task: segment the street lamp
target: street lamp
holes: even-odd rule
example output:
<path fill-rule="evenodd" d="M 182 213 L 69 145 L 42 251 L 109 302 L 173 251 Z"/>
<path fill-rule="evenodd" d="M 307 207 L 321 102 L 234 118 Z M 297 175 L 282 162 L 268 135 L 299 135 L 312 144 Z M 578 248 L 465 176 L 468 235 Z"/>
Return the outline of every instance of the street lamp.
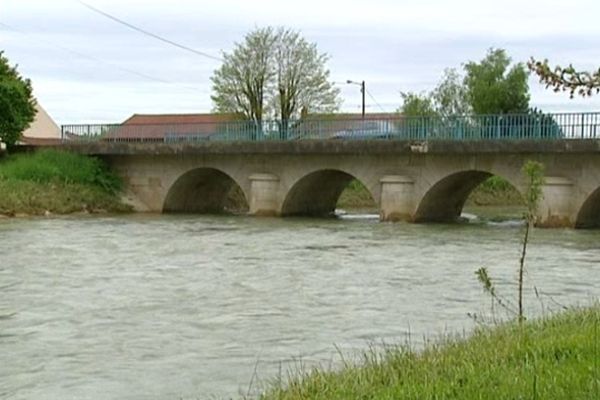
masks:
<path fill-rule="evenodd" d="M 362 117 L 364 120 L 365 116 L 365 81 L 357 82 L 351 80 L 347 80 L 346 83 L 349 84 L 353 84 L 358 85 L 361 87 L 362 101 Z"/>

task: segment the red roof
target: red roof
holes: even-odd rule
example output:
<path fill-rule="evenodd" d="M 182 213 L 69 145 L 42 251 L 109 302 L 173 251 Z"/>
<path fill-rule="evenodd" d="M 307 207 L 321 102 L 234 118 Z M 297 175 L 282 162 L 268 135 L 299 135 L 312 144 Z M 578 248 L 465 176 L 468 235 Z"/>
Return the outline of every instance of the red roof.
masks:
<path fill-rule="evenodd" d="M 222 114 L 206 113 L 204 114 L 134 114 L 129 118 L 123 122 L 123 125 L 137 125 L 141 124 L 145 125 L 148 124 L 152 125 L 161 124 L 211 124 L 231 121 L 237 119 L 235 115 L 231 114 Z"/>
<path fill-rule="evenodd" d="M 105 139 L 130 140 L 148 140 L 153 141 L 174 140 L 193 137 L 202 140 L 206 139 L 211 135 L 219 133 L 219 127 L 223 128 L 223 123 L 240 121 L 240 132 L 244 132 L 244 125 L 243 118 L 235 114 L 214 114 L 134 114 L 120 125 L 109 128 L 102 134 Z M 343 131 L 353 132 L 351 131 L 374 129 L 381 129 L 380 125 L 392 119 L 402 118 L 399 113 L 368 113 L 363 118 L 361 114 L 351 113 L 344 114 L 310 114 L 305 117 L 298 126 L 307 131 L 323 134 L 322 130 L 333 134 Z M 227 127 L 236 133 L 236 125 Z"/>
<path fill-rule="evenodd" d="M 233 121 L 239 118 L 232 114 L 134 114 L 119 126 L 113 128 L 103 136 L 106 138 L 131 139 L 155 139 L 159 140 L 168 137 L 176 138 L 182 136 L 206 136 L 216 133 L 219 124 Z"/>

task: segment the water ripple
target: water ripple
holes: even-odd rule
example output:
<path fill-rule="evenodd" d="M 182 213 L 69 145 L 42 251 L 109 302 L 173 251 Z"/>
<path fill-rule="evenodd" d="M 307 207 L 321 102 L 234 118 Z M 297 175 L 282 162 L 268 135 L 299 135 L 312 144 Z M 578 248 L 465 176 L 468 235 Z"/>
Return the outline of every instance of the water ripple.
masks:
<path fill-rule="evenodd" d="M 2 264 L 0 268 L 0 349 L 5 362 L 0 363 L 0 398 L 142 399 L 234 397 L 242 390 L 245 394 L 256 367 L 259 379 L 269 379 L 296 365 L 330 365 L 339 362 L 338 350 L 348 353 L 378 343 L 419 343 L 439 333 L 468 331 L 473 325 L 467 314 L 489 308 L 473 273 L 479 267 L 486 266 L 503 294 L 513 293 L 520 246 L 520 223 L 495 224 L 423 225 L 377 223 L 373 216 L 349 216 L 328 220 L 135 215 L 130 217 L 96 217 L 13 220 L 0 220 Z M 541 312 L 540 298 L 547 308 L 586 303 L 600 295 L 600 231 L 534 230 L 527 266 L 527 306 L 531 313 Z M 537 300 L 533 286 L 541 293 Z"/>

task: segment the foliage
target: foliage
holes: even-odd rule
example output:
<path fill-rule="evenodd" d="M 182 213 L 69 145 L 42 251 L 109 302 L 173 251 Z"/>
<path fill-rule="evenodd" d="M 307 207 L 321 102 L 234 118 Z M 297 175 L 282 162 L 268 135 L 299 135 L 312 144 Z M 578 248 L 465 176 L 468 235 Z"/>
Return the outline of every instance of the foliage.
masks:
<path fill-rule="evenodd" d="M 529 224 L 534 224 L 539 204 L 542 198 L 542 187 L 544 183 L 544 165 L 538 162 L 530 160 L 526 162 L 522 168 L 522 172 L 527 181 L 527 189 L 525 195 L 525 201 L 527 208 L 527 212 L 526 219 Z"/>
<path fill-rule="evenodd" d="M 458 72 L 454 69 L 446 69 L 441 80 L 433 91 L 425 93 L 402 92 L 403 104 L 399 110 L 404 116 L 411 117 L 432 117 L 439 116 L 446 117 L 458 115 L 467 115 L 471 113 L 471 108 L 469 104 L 466 89 Z"/>
<path fill-rule="evenodd" d="M 439 115 L 446 117 L 457 115 L 468 115 L 472 113 L 472 108 L 469 102 L 468 92 L 461 76 L 455 69 L 450 68 L 445 70 L 442 79 L 438 84 L 431 94 L 432 99 L 436 105 L 436 110 Z"/>
<path fill-rule="evenodd" d="M 485 180 L 480 186 L 483 190 L 491 192 L 499 192 L 511 190 L 514 190 L 514 188 L 510 182 L 500 176 L 494 175 Z"/>
<path fill-rule="evenodd" d="M 572 310 L 547 318 L 519 325 L 513 323 L 492 328 L 481 328 L 465 341 L 448 338 L 444 341 L 428 344 L 423 351 L 417 351 L 408 346 L 398 347 L 386 347 L 382 350 L 370 349 L 354 362 L 345 360 L 340 371 L 322 368 L 287 372 L 289 379 L 280 378 L 273 381 L 263 396 L 262 400 L 337 399 L 496 399 L 500 400 L 517 399 L 598 399 L 600 394 L 599 345 L 600 304 L 586 309 Z"/>
<path fill-rule="evenodd" d="M 503 49 L 490 49 L 485 57 L 479 62 L 469 62 L 464 65 L 465 74 L 464 78 L 454 69 L 446 69 L 442 78 L 438 84 L 431 92 L 423 94 L 407 93 L 402 93 L 404 103 L 400 111 L 407 116 L 438 116 L 445 117 L 474 114 L 483 115 L 488 114 L 529 113 L 529 90 L 527 81 L 528 75 L 524 65 L 520 63 L 513 66 L 509 69 L 511 60 Z"/>
<path fill-rule="evenodd" d="M 91 185 L 110 193 L 117 193 L 121 188 L 121 181 L 114 173 L 110 172 L 104 164 L 98 159 L 67 152 L 52 150 L 42 150 L 31 154 L 18 154 L 10 156 L 0 163 L 0 179 L 9 180 L 28 181 L 38 183 L 57 183 Z"/>
<path fill-rule="evenodd" d="M 530 115 L 537 117 L 537 120 L 536 124 L 539 128 L 537 133 L 536 131 L 536 136 L 544 138 L 554 138 L 559 137 L 563 134 L 562 130 L 560 126 L 557 122 L 553 115 L 548 114 L 536 108 L 533 108 L 529 111 Z"/>
<path fill-rule="evenodd" d="M 35 104 L 36 104 L 32 94 L 32 88 L 30 80 L 22 78 L 15 67 L 10 66 L 7 59 L 0 50 L 0 138 L 9 146 L 14 145 L 19 139 L 23 131 L 28 128 L 33 121 L 36 113 Z"/>
<path fill-rule="evenodd" d="M 287 127 L 287 120 L 300 117 L 302 112 L 332 112 L 339 108 L 339 90 L 329 82 L 329 71 L 324 67 L 329 57 L 317 51 L 316 44 L 307 42 L 298 32 L 289 29 L 268 27 L 254 30 L 246 35 L 243 43 L 237 43 L 232 54 L 224 54 L 224 64 L 212 75 L 213 89 L 212 99 L 217 112 L 238 113 L 259 124 L 267 115 L 279 117 Z"/>
<path fill-rule="evenodd" d="M 572 99 L 576 93 L 583 97 L 590 96 L 594 93 L 600 93 L 600 67 L 596 72 L 579 71 L 574 68 L 572 64 L 567 67 L 556 66 L 551 68 L 547 59 L 541 61 L 531 58 L 527 65 L 531 71 L 538 75 L 540 82 L 546 85 L 546 88 L 552 87 L 555 92 L 568 91 Z"/>
<path fill-rule="evenodd" d="M 217 112 L 243 114 L 247 119 L 257 122 L 262 121 L 265 107 L 265 97 L 269 96 L 273 88 L 273 79 L 275 75 L 272 63 L 272 56 L 274 41 L 274 30 L 269 27 L 254 30 L 246 35 L 243 43 L 236 43 L 234 50 L 231 54 L 223 54 L 224 61 L 221 67 L 215 71 L 211 79 L 213 83 L 213 95 L 211 96 Z"/>
<path fill-rule="evenodd" d="M 92 211 L 101 210 L 123 212 L 131 209 L 120 201 L 118 194 L 122 184 L 119 178 L 113 173 L 98 159 L 70 153 L 53 150 L 42 150 L 34 153 L 16 154 L 5 158 L 0 163 L 0 214 L 12 215 L 21 213 L 30 214 L 42 214 L 48 211 L 61 214 L 79 211 Z"/>
<path fill-rule="evenodd" d="M 42 215 L 48 212 L 56 214 L 66 214 L 79 211 L 96 212 L 106 211 L 111 212 L 125 212 L 132 211 L 130 207 L 122 203 L 117 195 L 107 192 L 100 187 L 76 183 L 50 182 L 39 183 L 32 181 L 10 180 L 0 179 L 0 215 Z"/>
<path fill-rule="evenodd" d="M 342 192 L 339 197 L 336 207 L 348 210 L 349 209 L 371 210 L 375 211 L 378 208 L 369 190 L 358 180 L 354 178 Z"/>
<path fill-rule="evenodd" d="M 542 188 L 544 184 L 544 167 L 541 163 L 529 160 L 523 165 L 522 170 L 523 175 L 526 181 L 526 190 L 524 198 L 526 207 L 525 220 L 525 228 L 520 257 L 517 283 L 518 287 L 517 292 L 517 305 L 516 310 L 509 300 L 500 297 L 494 286 L 493 281 L 486 268 L 482 267 L 476 271 L 477 277 L 485 293 L 489 294 L 494 301 L 496 303 L 510 313 L 517 316 L 518 323 L 522 323 L 525 319 L 523 300 L 523 292 L 525 265 L 525 261 L 530 232 L 535 222 L 540 202 L 542 198 Z"/>
<path fill-rule="evenodd" d="M 470 104 L 475 114 L 492 114 L 527 113 L 529 109 L 529 101 L 528 74 L 523 63 L 518 63 L 509 70 L 511 60 L 503 49 L 490 49 L 485 58 L 478 63 L 470 62 L 465 65 L 466 76 L 464 82 L 466 86 Z"/>
<path fill-rule="evenodd" d="M 297 32 L 289 29 L 279 28 L 275 34 L 274 51 L 275 74 L 276 78 L 275 84 L 276 92 L 272 100 L 273 104 L 274 115 L 284 124 L 283 129 L 287 130 L 288 121 L 293 118 L 299 118 L 302 113 L 307 114 L 309 109 L 312 112 L 333 112 L 339 107 L 339 89 L 333 87 L 329 80 L 329 71 L 324 67 L 329 58 L 326 54 L 319 54 L 315 43 L 309 43 Z"/>
<path fill-rule="evenodd" d="M 401 93 L 403 100 L 403 104 L 399 111 L 403 116 L 410 117 L 432 117 L 437 116 L 435 105 L 433 100 L 429 94 L 418 94 L 409 92 L 407 93 Z"/>

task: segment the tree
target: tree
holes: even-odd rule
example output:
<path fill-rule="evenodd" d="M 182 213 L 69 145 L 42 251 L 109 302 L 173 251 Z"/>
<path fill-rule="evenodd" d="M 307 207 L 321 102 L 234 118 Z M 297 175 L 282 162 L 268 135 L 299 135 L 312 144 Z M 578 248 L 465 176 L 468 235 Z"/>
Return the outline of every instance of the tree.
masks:
<path fill-rule="evenodd" d="M 466 86 L 468 99 L 475 114 L 491 114 L 528 113 L 530 95 L 527 81 L 528 73 L 523 63 L 518 63 L 508 70 L 511 60 L 503 49 L 490 49 L 485 58 L 478 63 L 470 62 L 465 65 L 466 76 L 464 82 Z"/>
<path fill-rule="evenodd" d="M 238 113 L 251 120 L 259 123 L 267 116 L 278 117 L 281 121 L 282 132 L 286 132 L 290 120 L 301 116 L 302 110 L 313 112 L 333 112 L 339 107 L 339 90 L 329 82 L 329 72 L 325 67 L 328 56 L 317 51 L 316 44 L 307 42 L 298 32 L 289 29 L 268 27 L 258 29 L 247 34 L 243 43 L 238 43 L 231 55 L 225 53 L 223 65 L 216 70 L 212 78 L 213 86 L 212 98 L 217 112 Z"/>
<path fill-rule="evenodd" d="M 445 117 L 460 115 L 468 115 L 472 113 L 472 108 L 469 100 L 468 91 L 463 79 L 455 69 L 449 68 L 444 70 L 444 74 L 441 80 L 433 91 L 431 96 L 436 106 L 438 114 Z"/>
<path fill-rule="evenodd" d="M 211 79 L 213 83 L 213 95 L 211 96 L 217 112 L 240 114 L 246 118 L 260 125 L 265 112 L 265 97 L 269 96 L 272 89 L 272 81 L 275 75 L 272 61 L 273 57 L 274 33 L 271 27 L 256 30 L 246 35 L 243 43 L 237 43 L 232 54 L 223 54 L 224 61 L 221 67 L 215 71 Z"/>
<path fill-rule="evenodd" d="M 36 104 L 32 94 L 32 88 L 30 80 L 22 78 L 15 67 L 10 66 L 7 59 L 0 50 L 0 138 L 9 146 L 14 145 L 19 139 L 23 131 L 28 128 L 33 121 L 36 113 L 35 104 Z"/>
<path fill-rule="evenodd" d="M 313 112 L 334 112 L 339 106 L 339 89 L 335 88 L 329 81 L 329 71 L 324 67 L 329 58 L 325 53 L 319 54 L 315 43 L 309 43 L 297 32 L 289 29 L 279 28 L 275 35 L 274 48 L 274 56 L 276 83 L 276 92 L 273 99 L 275 116 L 280 119 L 282 126 L 282 132 L 287 132 L 290 119 L 299 118 L 302 113 L 307 114 L 309 110 Z"/>
<path fill-rule="evenodd" d="M 437 115 L 436 107 L 432 95 L 429 93 L 421 93 L 421 94 L 410 92 L 402 92 L 401 95 L 403 99 L 403 104 L 398 111 L 404 116 L 409 117 L 432 117 Z"/>
<path fill-rule="evenodd" d="M 564 91 L 569 91 L 572 99 L 576 93 L 584 97 L 600 92 L 600 67 L 596 72 L 578 71 L 571 64 L 565 68 L 557 65 L 553 70 L 549 65 L 548 60 L 539 61 L 532 58 L 528 63 L 528 68 L 539 77 L 541 83 L 546 84 L 546 88 L 552 87 L 555 92 Z"/>
<path fill-rule="evenodd" d="M 467 90 L 463 82 L 463 79 L 456 70 L 452 68 L 444 69 L 444 74 L 441 80 L 432 92 L 419 94 L 410 92 L 400 94 L 403 98 L 403 104 L 399 111 L 406 116 L 440 116 L 445 117 L 470 114 L 472 111 L 467 94 Z"/>

